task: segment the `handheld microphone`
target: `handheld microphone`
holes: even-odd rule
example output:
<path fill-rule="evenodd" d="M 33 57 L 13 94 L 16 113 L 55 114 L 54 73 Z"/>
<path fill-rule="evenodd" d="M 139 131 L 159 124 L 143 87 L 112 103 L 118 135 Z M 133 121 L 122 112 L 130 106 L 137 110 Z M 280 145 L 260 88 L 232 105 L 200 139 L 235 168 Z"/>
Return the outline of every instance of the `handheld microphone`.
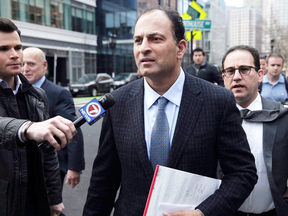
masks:
<path fill-rule="evenodd" d="M 111 94 L 107 93 L 97 101 L 97 99 L 95 98 L 78 110 L 81 114 L 81 116 L 73 122 L 74 125 L 76 129 L 83 125 L 86 121 L 90 126 L 100 119 L 105 115 L 105 110 L 106 110 L 115 104 L 115 100 Z M 54 147 L 47 141 L 46 141 L 39 143 L 38 146 L 44 154 L 47 154 L 54 150 Z M 61 145 L 61 141 L 58 137 L 54 136 L 57 142 Z"/>

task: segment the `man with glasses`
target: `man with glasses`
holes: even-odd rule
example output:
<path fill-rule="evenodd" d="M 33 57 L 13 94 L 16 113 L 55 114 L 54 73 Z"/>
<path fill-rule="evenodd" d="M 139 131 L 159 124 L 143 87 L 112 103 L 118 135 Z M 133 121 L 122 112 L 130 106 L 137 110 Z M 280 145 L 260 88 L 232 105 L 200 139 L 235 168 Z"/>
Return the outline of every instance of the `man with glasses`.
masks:
<path fill-rule="evenodd" d="M 224 56 L 222 62 L 222 75 L 225 87 L 233 92 L 236 100 L 237 106 L 242 113 L 246 112 L 247 114 L 243 114 L 243 119 L 242 126 L 246 133 L 251 150 L 255 158 L 258 177 L 258 181 L 250 195 L 242 205 L 235 216 L 249 215 L 276 216 L 274 215 L 283 216 L 288 215 L 288 205 L 283 197 L 287 188 L 288 168 L 287 170 L 288 160 L 288 130 L 287 126 L 288 118 L 287 110 L 279 103 L 261 97 L 258 91 L 258 85 L 263 79 L 264 72 L 260 67 L 258 51 L 255 48 L 248 46 L 241 45 L 230 48 Z M 251 115 L 254 114 L 254 118 L 246 119 L 249 114 Z M 274 119 L 270 119 L 271 116 L 280 113 Z M 270 116 L 265 114 L 269 112 Z"/>

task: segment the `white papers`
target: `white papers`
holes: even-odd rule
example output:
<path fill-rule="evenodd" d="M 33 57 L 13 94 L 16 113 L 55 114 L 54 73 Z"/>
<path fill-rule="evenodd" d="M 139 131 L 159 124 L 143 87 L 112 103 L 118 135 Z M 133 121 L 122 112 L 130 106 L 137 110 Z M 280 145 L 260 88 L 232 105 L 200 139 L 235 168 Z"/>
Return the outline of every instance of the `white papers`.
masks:
<path fill-rule="evenodd" d="M 146 209 L 148 207 L 146 216 L 162 216 L 164 212 L 175 212 L 179 210 L 192 210 L 203 201 L 217 190 L 221 184 L 221 180 L 211 178 L 194 174 L 173 169 L 161 166 L 159 166 L 156 179 L 154 183 L 154 186 L 151 197 L 148 197 Z"/>

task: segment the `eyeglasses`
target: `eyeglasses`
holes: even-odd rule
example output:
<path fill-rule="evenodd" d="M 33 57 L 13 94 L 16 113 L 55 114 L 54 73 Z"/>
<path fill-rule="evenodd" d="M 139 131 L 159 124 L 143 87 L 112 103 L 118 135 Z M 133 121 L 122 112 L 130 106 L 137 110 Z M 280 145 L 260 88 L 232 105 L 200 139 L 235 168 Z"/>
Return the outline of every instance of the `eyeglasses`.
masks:
<path fill-rule="evenodd" d="M 257 72 L 257 69 L 255 67 L 251 66 L 241 66 L 238 68 L 230 68 L 224 69 L 223 68 L 222 73 L 224 73 L 225 77 L 230 78 L 231 78 L 235 75 L 235 71 L 238 70 L 238 71 L 241 75 L 242 76 L 246 76 L 250 74 L 252 68 L 254 68 Z"/>

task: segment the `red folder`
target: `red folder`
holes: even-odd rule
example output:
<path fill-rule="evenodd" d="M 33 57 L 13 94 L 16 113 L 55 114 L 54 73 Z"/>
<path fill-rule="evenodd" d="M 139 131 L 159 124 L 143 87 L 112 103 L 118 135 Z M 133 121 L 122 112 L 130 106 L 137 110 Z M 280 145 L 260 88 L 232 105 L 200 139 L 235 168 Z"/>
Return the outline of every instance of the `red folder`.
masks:
<path fill-rule="evenodd" d="M 155 170 L 154 174 L 150 188 L 148 196 L 146 203 L 144 212 L 143 216 L 146 216 L 148 209 L 149 205 L 153 190 L 157 175 L 159 167 L 159 165 L 157 165 Z"/>

